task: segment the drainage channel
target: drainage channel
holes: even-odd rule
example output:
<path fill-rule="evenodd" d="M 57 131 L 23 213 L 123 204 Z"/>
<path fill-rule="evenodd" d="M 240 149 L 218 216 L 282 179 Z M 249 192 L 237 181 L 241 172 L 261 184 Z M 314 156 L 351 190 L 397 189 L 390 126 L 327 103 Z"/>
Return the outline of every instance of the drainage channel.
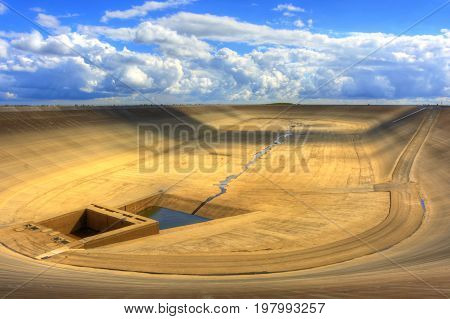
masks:
<path fill-rule="evenodd" d="M 297 125 L 291 125 L 289 129 L 284 133 L 278 136 L 271 144 L 267 146 L 263 149 L 254 154 L 252 159 L 244 165 L 243 164 L 242 170 L 238 173 L 227 176 L 224 180 L 220 181 L 218 185 L 219 189 L 219 192 L 209 197 L 198 206 L 191 214 L 194 215 L 204 206 L 213 200 L 219 197 L 227 192 L 228 187 L 232 181 L 237 179 L 243 174 L 252 166 L 263 156 L 268 153 L 276 146 L 284 143 L 288 138 L 294 134 L 293 129 Z"/>

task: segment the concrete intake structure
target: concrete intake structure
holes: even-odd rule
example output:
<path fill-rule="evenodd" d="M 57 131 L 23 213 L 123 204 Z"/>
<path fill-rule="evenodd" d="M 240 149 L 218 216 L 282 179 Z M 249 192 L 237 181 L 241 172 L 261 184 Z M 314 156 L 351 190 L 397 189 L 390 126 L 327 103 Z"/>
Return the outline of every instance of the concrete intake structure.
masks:
<path fill-rule="evenodd" d="M 159 234 L 159 226 L 158 222 L 148 218 L 119 210 L 92 204 L 85 209 L 65 214 L 45 220 L 34 222 L 29 222 L 19 225 L 14 225 L 0 230 L 2 242 L 5 246 L 24 254 L 39 259 L 49 258 L 69 249 L 92 248 L 116 243 L 137 238 Z M 16 245 L 20 241 L 23 245 Z"/>

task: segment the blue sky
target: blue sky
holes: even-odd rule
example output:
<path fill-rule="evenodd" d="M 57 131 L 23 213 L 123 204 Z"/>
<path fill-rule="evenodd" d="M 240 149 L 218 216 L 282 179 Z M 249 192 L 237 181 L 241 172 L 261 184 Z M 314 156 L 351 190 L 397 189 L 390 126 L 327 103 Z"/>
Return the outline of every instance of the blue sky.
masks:
<path fill-rule="evenodd" d="M 150 12 L 146 17 L 159 17 L 182 10 L 198 13 L 209 13 L 236 17 L 242 20 L 259 24 L 278 21 L 283 16 L 272 9 L 281 3 L 289 3 L 305 9 L 305 12 L 297 14 L 300 18 L 307 19 L 311 18 L 316 21 L 316 28 L 324 31 L 347 32 L 374 32 L 397 33 L 401 32 L 426 14 L 445 2 L 441 0 L 413 1 L 400 0 L 392 1 L 385 0 L 375 1 L 361 1 L 347 0 L 333 1 L 313 0 L 291 1 L 259 1 L 255 0 L 229 1 L 203 0 L 176 8 Z M 35 13 L 29 9 L 38 7 L 43 8 L 50 14 L 57 15 L 64 15 L 73 12 L 80 15 L 70 19 L 65 19 L 66 23 L 73 25 L 80 24 L 96 24 L 106 10 L 125 10 L 134 5 L 140 5 L 146 1 L 128 1 L 118 2 L 81 0 L 77 1 L 59 0 L 60 1 L 47 0 L 43 1 L 11 1 L 7 2 L 32 19 Z M 442 11 L 415 27 L 409 34 L 438 34 L 442 28 L 449 27 L 450 15 L 449 9 Z M 14 15 L 10 14 L 1 18 L 4 28 L 26 31 L 30 29 L 30 24 Z M 115 21 L 114 25 L 131 26 L 137 20 Z M 293 20 L 285 17 L 286 21 Z"/>
<path fill-rule="evenodd" d="M 450 5 L 429 17 L 402 36 L 393 40 L 394 35 L 400 33 L 446 2 L 442 0 L 414 1 L 327 1 L 313 0 L 291 1 L 256 1 L 168 0 L 116 2 L 105 1 L 5 1 L 12 9 L 0 4 L 0 104 L 85 103 L 106 104 L 115 103 L 208 103 L 212 102 L 241 103 L 256 103 L 280 101 L 299 101 L 414 102 L 448 102 L 450 93 L 449 63 L 450 59 Z M 17 14 L 15 10 L 41 27 L 38 28 Z M 364 62 L 348 68 L 368 55 Z"/>

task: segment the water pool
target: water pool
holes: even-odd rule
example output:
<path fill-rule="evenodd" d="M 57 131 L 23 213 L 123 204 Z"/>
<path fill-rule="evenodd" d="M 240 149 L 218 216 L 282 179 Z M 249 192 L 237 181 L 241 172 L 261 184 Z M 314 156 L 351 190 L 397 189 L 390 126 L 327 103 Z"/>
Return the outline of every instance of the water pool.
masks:
<path fill-rule="evenodd" d="M 150 207 L 136 214 L 150 218 L 159 222 L 159 226 L 160 230 L 162 230 L 181 226 L 199 223 L 205 222 L 210 220 L 210 219 L 178 211 L 162 207 Z"/>

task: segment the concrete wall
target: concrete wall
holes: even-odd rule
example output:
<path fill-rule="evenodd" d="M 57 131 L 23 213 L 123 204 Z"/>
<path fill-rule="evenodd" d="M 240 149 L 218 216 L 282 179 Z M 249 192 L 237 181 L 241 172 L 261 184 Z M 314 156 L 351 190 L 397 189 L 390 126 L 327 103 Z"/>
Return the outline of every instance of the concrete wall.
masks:
<path fill-rule="evenodd" d="M 39 222 L 40 225 L 56 230 L 64 234 L 69 234 L 73 232 L 82 227 L 83 224 L 85 224 L 85 209 L 65 214 L 46 220 Z"/>
<path fill-rule="evenodd" d="M 122 220 L 116 216 L 111 216 L 111 214 L 107 214 L 92 210 L 93 209 L 86 209 L 86 227 L 99 232 L 113 230 L 132 225 L 134 224 L 130 221 L 126 220 Z"/>
<path fill-rule="evenodd" d="M 83 242 L 83 248 L 93 248 L 97 247 L 116 243 L 124 241 L 157 234 L 159 233 L 159 223 L 155 221 L 153 222 L 148 222 L 140 224 L 133 225 L 123 228 L 111 231 L 91 237 L 87 241 Z"/>
<path fill-rule="evenodd" d="M 122 210 L 133 213 L 137 213 L 149 207 L 156 206 L 157 206 L 157 201 L 161 199 L 162 195 L 160 194 L 155 194 L 157 195 L 152 195 L 136 201 L 127 204 L 119 208 Z"/>

